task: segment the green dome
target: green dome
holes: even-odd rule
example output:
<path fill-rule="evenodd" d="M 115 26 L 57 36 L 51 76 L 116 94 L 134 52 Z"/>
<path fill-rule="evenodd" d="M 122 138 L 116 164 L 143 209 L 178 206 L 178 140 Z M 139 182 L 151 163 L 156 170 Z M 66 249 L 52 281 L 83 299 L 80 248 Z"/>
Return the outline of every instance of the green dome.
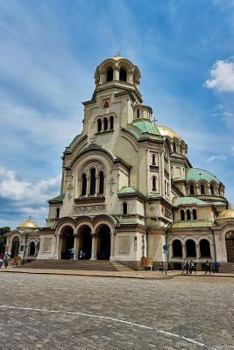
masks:
<path fill-rule="evenodd" d="M 207 203 L 197 198 L 191 197 L 189 197 L 185 196 L 187 197 L 182 197 L 174 198 L 173 201 L 173 205 L 176 207 L 183 205 L 195 205 L 200 206 L 207 205 Z"/>
<path fill-rule="evenodd" d="M 145 119 L 142 119 L 134 121 L 132 125 L 134 126 L 143 134 L 147 133 L 148 134 L 160 136 L 160 133 L 156 125 L 149 120 Z"/>
<path fill-rule="evenodd" d="M 209 172 L 209 171 L 197 168 L 192 168 L 188 170 L 186 176 L 186 181 L 193 181 L 197 182 L 201 180 L 204 180 L 209 182 L 214 181 L 217 183 L 220 183 L 219 179 L 216 176 Z"/>
<path fill-rule="evenodd" d="M 119 192 L 120 193 L 134 193 L 137 191 L 133 188 L 128 186 L 125 186 L 121 188 Z"/>

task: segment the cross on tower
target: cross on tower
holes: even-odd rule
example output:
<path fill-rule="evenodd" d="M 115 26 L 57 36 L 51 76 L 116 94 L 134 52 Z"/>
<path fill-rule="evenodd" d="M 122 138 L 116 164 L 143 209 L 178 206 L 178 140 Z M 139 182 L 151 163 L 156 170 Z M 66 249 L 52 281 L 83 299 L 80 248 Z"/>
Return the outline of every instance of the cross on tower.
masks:
<path fill-rule="evenodd" d="M 117 57 L 121 55 L 120 51 L 118 50 L 114 56 L 115 57 Z"/>
<path fill-rule="evenodd" d="M 158 120 L 154 117 L 153 122 L 155 126 L 156 124 L 156 123 Z"/>

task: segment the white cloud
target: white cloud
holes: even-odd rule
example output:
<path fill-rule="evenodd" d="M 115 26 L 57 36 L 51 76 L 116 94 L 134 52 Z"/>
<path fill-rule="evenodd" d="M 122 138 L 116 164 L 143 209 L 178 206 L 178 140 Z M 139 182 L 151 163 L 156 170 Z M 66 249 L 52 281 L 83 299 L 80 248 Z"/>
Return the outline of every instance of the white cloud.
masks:
<path fill-rule="evenodd" d="M 60 184 L 60 178 L 59 176 L 46 180 L 42 180 L 36 183 L 29 182 L 22 180 L 18 179 L 14 171 L 7 169 L 3 167 L 0 167 L 0 197 L 27 203 L 36 203 L 37 205 L 41 203 L 45 204 L 49 197 L 51 195 L 57 192 Z"/>
<path fill-rule="evenodd" d="M 212 67 L 210 71 L 210 78 L 206 80 L 205 85 L 208 89 L 209 88 L 216 90 L 220 92 L 234 92 L 234 62 L 232 57 L 231 59 L 223 60 L 218 60 Z"/>
<path fill-rule="evenodd" d="M 210 156 L 207 160 L 208 162 L 220 160 L 227 160 L 227 159 L 226 155 L 222 154 L 218 154 L 220 155 L 216 155 Z"/>

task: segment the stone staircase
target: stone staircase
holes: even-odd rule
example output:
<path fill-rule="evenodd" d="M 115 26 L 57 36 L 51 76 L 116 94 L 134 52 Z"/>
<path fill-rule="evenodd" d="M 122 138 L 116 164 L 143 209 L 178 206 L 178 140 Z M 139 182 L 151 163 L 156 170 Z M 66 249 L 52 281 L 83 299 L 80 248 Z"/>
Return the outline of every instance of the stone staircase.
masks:
<path fill-rule="evenodd" d="M 113 262 L 106 260 L 94 260 L 96 261 L 90 260 L 40 260 L 38 259 L 31 262 L 22 265 L 18 268 L 42 269 L 48 269 L 71 270 L 79 270 L 102 271 L 132 271 L 131 269 L 117 262 Z"/>
<path fill-rule="evenodd" d="M 234 273 L 234 263 L 221 263 L 220 272 L 223 273 Z"/>

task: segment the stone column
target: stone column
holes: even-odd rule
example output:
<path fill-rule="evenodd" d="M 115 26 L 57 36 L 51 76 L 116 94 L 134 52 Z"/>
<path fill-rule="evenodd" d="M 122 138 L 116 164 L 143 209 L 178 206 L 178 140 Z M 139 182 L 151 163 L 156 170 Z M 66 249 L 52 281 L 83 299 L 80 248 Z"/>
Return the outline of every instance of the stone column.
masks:
<path fill-rule="evenodd" d="M 185 245 L 186 244 L 182 243 L 182 255 L 183 259 L 186 258 L 186 252 Z"/>
<path fill-rule="evenodd" d="M 74 234 L 74 238 L 73 251 L 73 255 L 74 253 L 73 258 L 74 260 L 78 260 L 78 235 L 76 234 Z"/>
<path fill-rule="evenodd" d="M 196 242 L 196 257 L 199 261 L 200 253 L 200 246 L 198 242 Z"/>
<path fill-rule="evenodd" d="M 90 260 L 97 260 L 97 236 L 96 234 L 92 232 L 91 234 L 92 236 L 92 245 L 91 256 Z"/>
<path fill-rule="evenodd" d="M 115 249 L 113 248 L 115 248 L 114 243 L 115 245 L 115 240 L 114 233 L 110 233 L 110 240 L 111 238 L 110 243 L 110 260 L 114 260 L 115 253 Z"/>

